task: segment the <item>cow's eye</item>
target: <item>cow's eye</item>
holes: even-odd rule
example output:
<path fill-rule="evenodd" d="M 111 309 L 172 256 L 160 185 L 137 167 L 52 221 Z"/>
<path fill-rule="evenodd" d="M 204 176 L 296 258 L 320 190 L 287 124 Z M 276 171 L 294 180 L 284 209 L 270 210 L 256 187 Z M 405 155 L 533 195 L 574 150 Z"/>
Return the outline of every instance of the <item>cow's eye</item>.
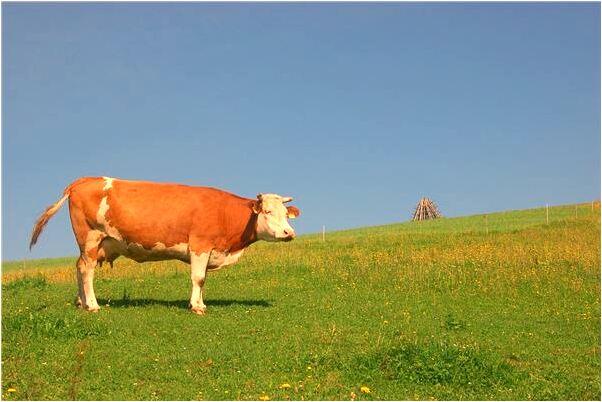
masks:
<path fill-rule="evenodd" d="M 272 211 L 265 211 L 265 214 L 270 215 L 272 214 Z"/>

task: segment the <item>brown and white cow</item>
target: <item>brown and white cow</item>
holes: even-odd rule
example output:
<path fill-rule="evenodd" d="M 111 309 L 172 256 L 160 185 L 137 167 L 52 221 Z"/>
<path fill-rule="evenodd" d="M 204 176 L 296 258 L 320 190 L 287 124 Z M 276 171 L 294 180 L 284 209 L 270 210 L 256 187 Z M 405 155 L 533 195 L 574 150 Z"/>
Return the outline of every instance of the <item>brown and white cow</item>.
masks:
<path fill-rule="evenodd" d="M 83 177 L 73 182 L 64 190 L 63 197 L 44 212 L 35 223 L 29 248 L 34 245 L 47 222 L 68 198 L 71 222 L 80 253 L 77 263 L 78 305 L 90 311 L 98 311 L 99 307 L 94 293 L 93 282 L 95 267 L 105 261 L 111 264 L 121 255 L 139 262 L 177 259 L 191 264 L 192 293 L 190 300 L 191 311 L 202 316 L 206 311 L 202 291 L 207 272 L 236 262 L 248 246 L 258 240 L 277 241 L 290 241 L 296 236 L 287 219 L 299 216 L 299 210 L 292 206 L 286 207 L 282 204 L 292 201 L 292 197 L 283 197 L 276 194 L 259 194 L 256 199 L 248 199 L 214 188 L 124 180 L 106 177 Z"/>

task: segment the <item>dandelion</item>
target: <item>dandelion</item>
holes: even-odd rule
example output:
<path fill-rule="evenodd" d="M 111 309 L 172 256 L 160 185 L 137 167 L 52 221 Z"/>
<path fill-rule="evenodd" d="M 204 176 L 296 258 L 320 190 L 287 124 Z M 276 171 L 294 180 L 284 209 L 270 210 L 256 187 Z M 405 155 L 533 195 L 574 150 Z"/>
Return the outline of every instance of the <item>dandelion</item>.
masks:
<path fill-rule="evenodd" d="M 7 392 L 11 393 L 15 393 L 16 391 L 16 389 L 11 387 L 12 388 L 8 388 L 7 391 Z"/>
<path fill-rule="evenodd" d="M 291 385 L 287 383 L 284 383 L 280 385 L 279 388 L 282 389 L 286 389 L 291 388 Z"/>
<path fill-rule="evenodd" d="M 360 389 L 361 392 L 364 393 L 370 393 L 370 388 L 366 386 L 362 386 Z"/>
<path fill-rule="evenodd" d="M 270 400 L 269 396 L 268 396 L 264 394 L 265 395 L 261 395 L 259 398 L 259 400 L 263 401 L 267 401 Z"/>

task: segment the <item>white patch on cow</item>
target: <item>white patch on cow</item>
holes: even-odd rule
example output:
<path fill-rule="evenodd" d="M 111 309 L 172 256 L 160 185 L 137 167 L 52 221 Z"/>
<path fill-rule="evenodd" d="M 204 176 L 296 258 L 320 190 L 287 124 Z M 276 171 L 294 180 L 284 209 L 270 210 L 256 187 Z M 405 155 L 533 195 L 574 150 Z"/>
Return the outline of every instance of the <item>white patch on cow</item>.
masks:
<path fill-rule="evenodd" d="M 108 190 L 112 188 L 112 185 L 114 178 L 107 177 L 103 177 L 105 184 L 102 190 L 104 191 Z"/>
<path fill-rule="evenodd" d="M 172 246 L 168 247 L 165 244 L 161 242 L 156 242 L 152 249 L 153 250 L 166 250 L 175 251 L 183 253 L 187 253 L 188 251 L 188 243 L 178 243 Z"/>
<path fill-rule="evenodd" d="M 88 251 L 93 249 L 97 247 L 101 242 L 106 235 L 102 232 L 98 230 L 90 230 L 87 234 L 85 244 L 85 252 L 87 253 Z"/>
<path fill-rule="evenodd" d="M 231 253 L 223 251 L 213 250 L 211 253 L 208 264 L 208 270 L 214 271 L 229 265 L 236 263 L 242 255 L 244 251 L 244 248 L 236 252 Z"/>
<path fill-rule="evenodd" d="M 118 240 L 122 240 L 122 237 L 118 230 L 110 225 L 106 217 L 106 214 L 109 209 L 108 201 L 107 200 L 107 196 L 104 196 L 101 201 L 96 215 L 97 223 L 103 226 L 104 230 L 108 236 L 112 237 Z"/>
<path fill-rule="evenodd" d="M 183 255 L 188 255 L 189 250 L 189 246 L 188 243 L 178 243 L 174 245 L 166 248 L 168 250 L 179 253 Z"/>
<path fill-rule="evenodd" d="M 97 222 L 103 224 L 106 222 L 106 212 L 108 211 L 109 207 L 107 200 L 107 196 L 103 197 L 99 205 L 99 208 L 97 212 Z"/>
<path fill-rule="evenodd" d="M 176 258 L 187 262 L 190 258 L 189 254 L 188 243 L 178 243 L 174 245 L 167 247 L 164 243 L 160 242 L 156 242 L 152 249 L 148 251 L 148 257 L 152 259 L 172 258 Z"/>

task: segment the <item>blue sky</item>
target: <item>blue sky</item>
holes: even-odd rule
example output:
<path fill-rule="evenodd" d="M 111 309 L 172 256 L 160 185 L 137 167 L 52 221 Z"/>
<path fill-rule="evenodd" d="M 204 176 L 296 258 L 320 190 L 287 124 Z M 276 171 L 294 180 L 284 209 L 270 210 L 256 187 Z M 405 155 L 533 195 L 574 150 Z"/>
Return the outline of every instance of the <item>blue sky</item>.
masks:
<path fill-rule="evenodd" d="M 587 201 L 600 198 L 600 3 L 423 3 L 337 4 L 83 3 L 2 3 L 2 260 L 75 255 L 77 251 L 65 206 L 49 224 L 31 254 L 27 244 L 35 218 L 60 197 L 64 187 L 78 177 L 87 175 L 216 186 L 250 198 L 263 191 L 293 196 L 303 215 L 293 223 L 299 233 L 319 232 L 323 224 L 330 230 L 407 221 L 420 197 L 429 196 L 437 202 L 444 215 L 451 216 Z"/>

